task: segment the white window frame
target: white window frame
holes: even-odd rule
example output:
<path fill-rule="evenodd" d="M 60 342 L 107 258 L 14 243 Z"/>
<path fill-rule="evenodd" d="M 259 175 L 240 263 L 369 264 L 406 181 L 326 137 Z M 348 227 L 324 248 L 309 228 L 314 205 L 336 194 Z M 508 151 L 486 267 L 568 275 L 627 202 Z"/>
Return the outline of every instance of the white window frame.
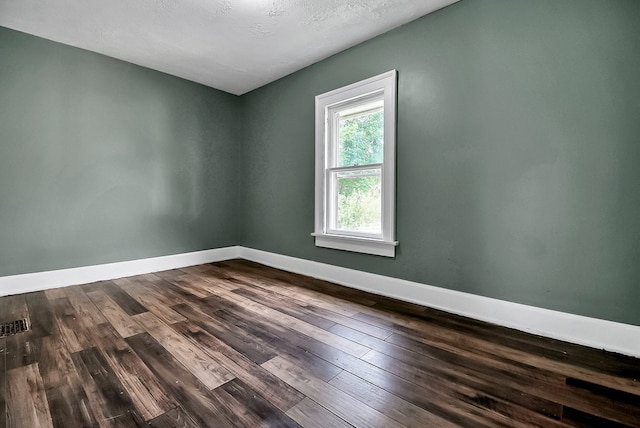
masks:
<path fill-rule="evenodd" d="M 316 246 L 390 257 L 395 257 L 395 250 L 398 243 L 395 239 L 395 172 L 397 70 L 387 72 L 353 84 L 316 96 L 315 103 L 315 215 L 314 237 Z M 382 211 L 382 234 L 371 234 L 330 230 L 328 222 L 329 173 L 337 167 L 328 164 L 331 160 L 331 138 L 336 139 L 334 127 L 329 113 L 339 108 L 353 107 L 379 93 L 384 101 L 384 130 L 383 163 L 363 166 L 363 169 L 382 168 Z"/>

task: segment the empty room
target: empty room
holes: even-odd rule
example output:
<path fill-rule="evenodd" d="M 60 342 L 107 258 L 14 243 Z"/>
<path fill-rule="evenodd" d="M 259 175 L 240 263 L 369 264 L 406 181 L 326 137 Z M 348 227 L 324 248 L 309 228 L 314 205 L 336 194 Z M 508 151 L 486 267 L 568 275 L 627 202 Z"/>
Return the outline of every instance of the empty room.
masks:
<path fill-rule="evenodd" d="M 640 427 L 640 0 L 192 0 L 188 1 L 0 0 L 0 428 L 17 427 Z"/>

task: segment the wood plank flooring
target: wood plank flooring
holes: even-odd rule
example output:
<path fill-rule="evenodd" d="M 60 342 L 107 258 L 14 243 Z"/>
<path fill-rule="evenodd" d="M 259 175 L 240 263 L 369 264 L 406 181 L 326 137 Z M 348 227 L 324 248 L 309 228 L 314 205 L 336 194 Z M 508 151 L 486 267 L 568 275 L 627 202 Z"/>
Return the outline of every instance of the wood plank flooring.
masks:
<path fill-rule="evenodd" d="M 640 427 L 640 360 L 544 338 L 343 287 L 241 260 L 234 260 L 115 280 L 0 298 L 0 323 L 26 318 L 32 329 L 0 339 L 0 427 L 300 427 L 474 427 L 575 426 Z"/>

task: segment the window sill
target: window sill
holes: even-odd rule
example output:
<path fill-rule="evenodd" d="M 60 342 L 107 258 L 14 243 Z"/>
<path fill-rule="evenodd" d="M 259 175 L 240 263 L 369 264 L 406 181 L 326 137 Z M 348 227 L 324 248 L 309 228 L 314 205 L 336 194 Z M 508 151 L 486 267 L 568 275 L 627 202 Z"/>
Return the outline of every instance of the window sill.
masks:
<path fill-rule="evenodd" d="M 313 233 L 311 235 L 315 237 L 315 245 L 319 247 L 336 249 L 388 257 L 395 257 L 395 251 L 398 241 L 386 241 L 356 237 Z"/>

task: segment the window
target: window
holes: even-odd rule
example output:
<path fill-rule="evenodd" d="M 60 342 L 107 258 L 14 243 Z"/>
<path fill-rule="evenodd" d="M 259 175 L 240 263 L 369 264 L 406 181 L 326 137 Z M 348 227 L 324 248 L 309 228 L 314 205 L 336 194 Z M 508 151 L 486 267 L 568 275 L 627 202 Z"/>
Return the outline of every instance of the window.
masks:
<path fill-rule="evenodd" d="M 316 96 L 316 114 L 315 229 L 314 234 L 316 246 L 394 257 L 396 244 L 395 236 L 395 155 L 396 71 L 394 70 L 360 82 Z"/>

